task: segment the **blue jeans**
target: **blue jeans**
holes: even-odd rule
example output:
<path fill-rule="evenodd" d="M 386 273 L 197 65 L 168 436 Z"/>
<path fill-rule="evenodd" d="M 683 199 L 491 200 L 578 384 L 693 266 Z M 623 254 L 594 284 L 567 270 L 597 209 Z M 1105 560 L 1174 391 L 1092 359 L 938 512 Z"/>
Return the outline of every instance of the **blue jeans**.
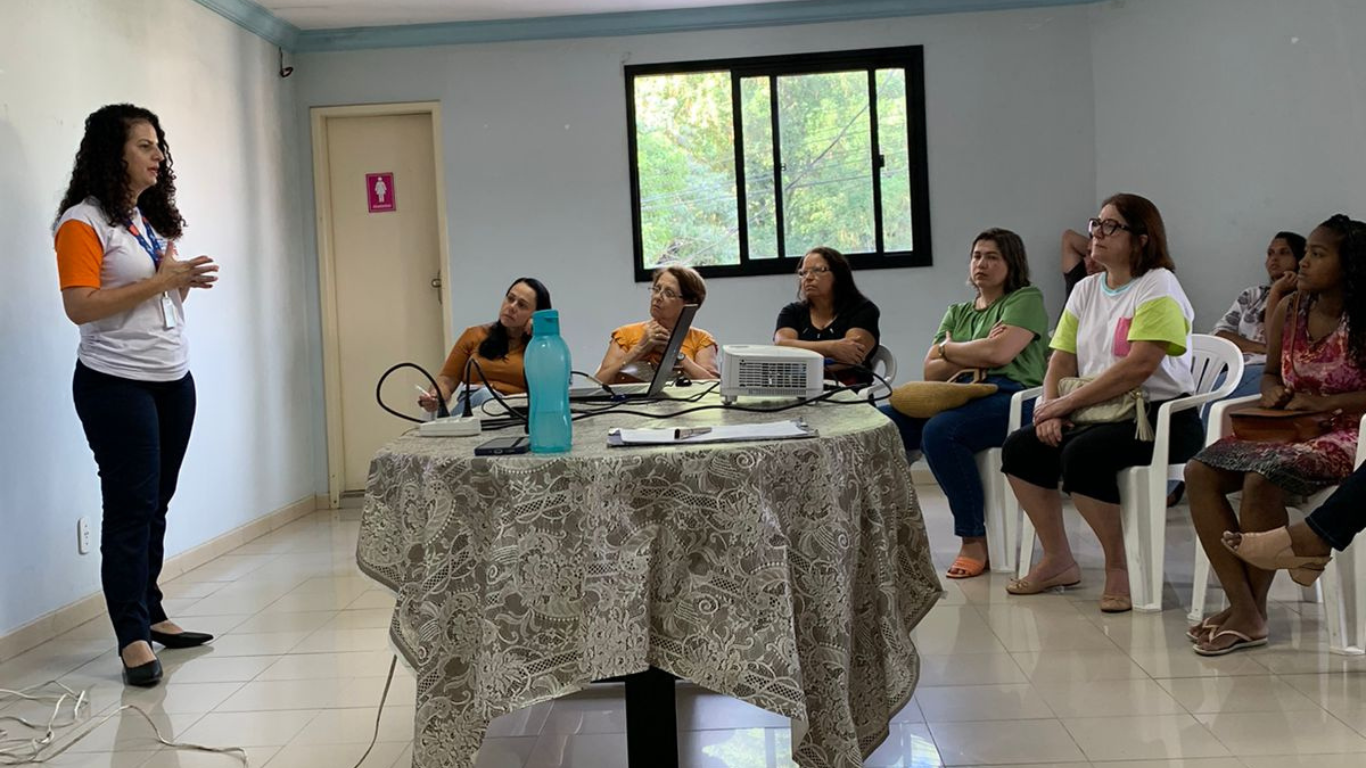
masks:
<path fill-rule="evenodd" d="M 1366 526 L 1366 512 L 1362 511 L 1366 503 L 1366 465 L 1362 465 L 1344 481 L 1326 502 L 1308 516 L 1305 522 L 1322 540 L 1340 552 L 1346 549 L 1352 541 Z"/>
<path fill-rule="evenodd" d="M 999 386 L 997 393 L 940 413 L 929 419 L 919 419 L 902 415 L 887 404 L 879 407 L 896 424 L 901 433 L 906 450 L 923 452 L 940 487 L 944 491 L 955 519 L 955 534 L 961 537 L 985 537 L 984 491 L 975 461 L 975 454 L 983 450 L 1001 446 L 1007 436 L 1011 396 L 1023 387 L 1016 382 L 1002 377 L 992 377 L 986 380 Z M 1032 401 L 1025 404 L 1024 421 L 1029 424 L 1032 413 Z"/>
<path fill-rule="evenodd" d="M 469 398 L 472 411 L 476 416 L 480 415 L 479 407 L 488 401 L 495 398 L 489 387 L 485 386 L 469 390 Z M 459 416 L 463 415 L 466 390 L 462 385 L 457 388 L 457 395 L 454 403 L 450 410 L 451 416 Z"/>
<path fill-rule="evenodd" d="M 1227 399 L 1231 399 L 1260 394 L 1260 381 L 1265 369 L 1265 364 L 1250 364 L 1245 366 L 1242 378 Z M 1202 412 L 1202 419 L 1207 435 L 1209 424 L 1209 416 L 1212 403 L 1205 405 Z M 1215 383 L 1215 388 L 1222 385 L 1226 378 L 1226 371 L 1218 377 Z"/>

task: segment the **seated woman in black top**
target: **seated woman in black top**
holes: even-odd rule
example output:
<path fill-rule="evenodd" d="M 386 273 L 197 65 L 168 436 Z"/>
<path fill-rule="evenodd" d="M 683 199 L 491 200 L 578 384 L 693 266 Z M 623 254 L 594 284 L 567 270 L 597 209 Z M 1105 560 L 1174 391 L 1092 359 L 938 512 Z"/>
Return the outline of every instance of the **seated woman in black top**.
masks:
<path fill-rule="evenodd" d="M 798 347 L 818 352 L 826 358 L 827 374 L 845 384 L 869 384 L 872 380 L 871 373 L 850 366 L 870 367 L 870 361 L 879 344 L 879 308 L 856 289 L 847 259 L 838 251 L 824 246 L 811 249 L 802 259 L 798 271 L 800 300 L 784 307 L 778 316 L 774 338 L 777 345 Z"/>

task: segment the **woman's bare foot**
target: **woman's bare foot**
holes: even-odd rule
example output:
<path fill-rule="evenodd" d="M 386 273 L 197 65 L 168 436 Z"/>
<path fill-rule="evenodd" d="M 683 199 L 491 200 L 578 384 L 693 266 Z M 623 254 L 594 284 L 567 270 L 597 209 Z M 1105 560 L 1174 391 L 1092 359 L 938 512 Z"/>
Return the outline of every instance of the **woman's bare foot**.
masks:
<path fill-rule="evenodd" d="M 167 620 L 150 626 L 152 630 L 168 634 L 179 634 L 185 631 L 171 620 Z"/>
<path fill-rule="evenodd" d="M 1244 612 L 1235 609 L 1230 612 L 1216 630 L 1196 644 L 1196 650 L 1207 655 L 1221 651 L 1238 644 L 1246 645 L 1250 641 L 1256 641 L 1266 638 L 1268 633 L 1267 621 L 1256 611 Z"/>
<path fill-rule="evenodd" d="M 979 575 L 989 566 L 988 551 L 985 537 L 963 537 L 958 555 L 946 575 L 951 578 L 969 578 Z"/>
<path fill-rule="evenodd" d="M 1313 529 L 1303 522 L 1298 522 L 1288 526 L 1288 530 L 1291 540 L 1292 549 L 1296 555 L 1314 557 L 1330 556 L 1333 548 L 1316 534 Z"/>
<path fill-rule="evenodd" d="M 1127 568 L 1112 568 L 1106 567 L 1106 580 L 1103 594 L 1114 596 L 1130 596 L 1130 591 L 1129 576 Z"/>
<path fill-rule="evenodd" d="M 135 641 L 124 648 L 120 653 L 125 667 L 137 667 L 155 661 L 156 657 L 149 643 L 142 641 Z"/>
<path fill-rule="evenodd" d="M 1220 626 L 1226 621 L 1232 612 L 1232 607 L 1223 610 L 1213 615 L 1207 617 L 1201 622 L 1189 627 L 1187 636 L 1202 639 L 1206 639 L 1210 632 L 1211 628 Z"/>

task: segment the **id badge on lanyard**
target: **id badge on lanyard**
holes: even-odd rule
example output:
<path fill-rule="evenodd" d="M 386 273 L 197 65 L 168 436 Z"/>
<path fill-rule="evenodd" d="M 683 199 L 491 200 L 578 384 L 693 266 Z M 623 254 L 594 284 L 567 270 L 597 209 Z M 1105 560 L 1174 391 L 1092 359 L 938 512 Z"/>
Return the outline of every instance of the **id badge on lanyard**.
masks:
<path fill-rule="evenodd" d="M 158 268 L 163 254 L 161 246 L 153 232 L 139 212 L 139 217 L 142 221 L 146 230 L 146 237 L 131 220 L 126 223 L 127 229 L 136 239 L 152 260 L 154 268 Z M 175 305 L 168 291 L 161 295 L 161 305 L 164 327 L 168 329 L 175 328 L 177 324 Z"/>

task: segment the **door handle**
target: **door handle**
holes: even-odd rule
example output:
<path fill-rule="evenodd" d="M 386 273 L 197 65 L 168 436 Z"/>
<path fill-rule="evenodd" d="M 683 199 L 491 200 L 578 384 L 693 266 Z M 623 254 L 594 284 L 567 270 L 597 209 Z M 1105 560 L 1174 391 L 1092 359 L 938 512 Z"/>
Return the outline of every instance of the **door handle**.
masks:
<path fill-rule="evenodd" d="M 443 283 L 439 274 L 430 281 L 430 286 L 437 290 L 438 303 L 442 303 L 443 301 L 441 290 Z"/>

